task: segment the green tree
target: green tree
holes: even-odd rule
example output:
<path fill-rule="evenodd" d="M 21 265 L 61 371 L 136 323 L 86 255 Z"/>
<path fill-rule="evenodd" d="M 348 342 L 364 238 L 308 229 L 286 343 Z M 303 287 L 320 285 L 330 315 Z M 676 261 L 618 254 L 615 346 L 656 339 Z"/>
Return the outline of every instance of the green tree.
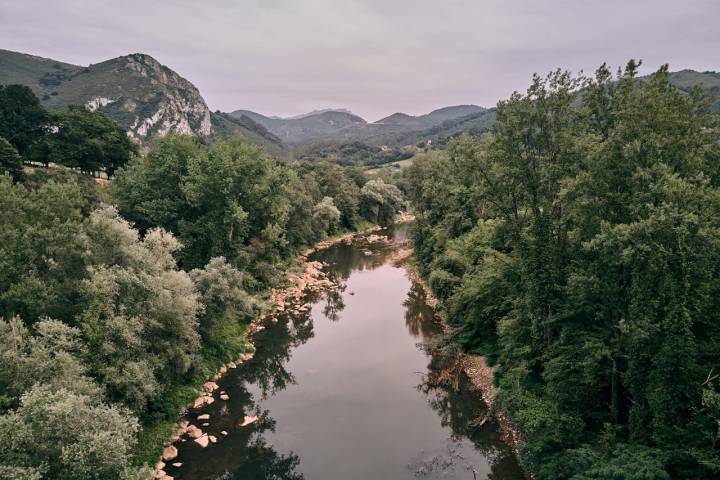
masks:
<path fill-rule="evenodd" d="M 361 207 L 362 214 L 369 220 L 381 224 L 386 224 L 391 223 L 396 213 L 400 210 L 403 202 L 401 192 L 395 185 L 387 184 L 381 180 L 375 179 L 367 182 L 362 188 L 360 193 Z"/>
<path fill-rule="evenodd" d="M 44 385 L 36 385 L 23 395 L 19 407 L 10 413 L 0 416 L 0 426 L 7 442 L 0 452 L 0 472 L 11 472 L 24 478 L 39 478 L 80 480 L 106 478 L 130 478 L 141 470 L 130 466 L 130 456 L 139 426 L 137 420 L 125 410 L 103 404 L 98 398 L 78 393 L 62 388 L 56 390 Z"/>
<path fill-rule="evenodd" d="M 25 155 L 29 148 L 44 135 L 45 129 L 50 119 L 49 115 L 41 105 L 38 99 L 29 87 L 21 85 L 0 85 L 0 137 L 3 137 L 13 145 L 21 155 Z"/>
<path fill-rule="evenodd" d="M 5 138 L 0 137 L 0 175 L 7 173 L 16 181 L 23 178 L 23 161 L 19 154 L 13 145 L 8 142 Z"/>
<path fill-rule="evenodd" d="M 197 293 L 188 274 L 178 269 L 173 255 L 180 249 L 180 244 L 171 234 L 159 229 L 150 230 L 141 240 L 138 232 L 119 216 L 113 207 L 106 207 L 92 212 L 86 226 L 84 237 L 84 251 L 88 264 L 88 279 L 83 282 L 84 299 L 87 305 L 81 317 L 82 327 L 89 350 L 89 360 L 95 374 L 108 389 L 111 399 L 119 400 L 140 411 L 161 392 L 161 384 L 179 380 L 193 365 L 193 357 L 201 346 L 197 328 L 197 316 L 200 310 Z"/>
<path fill-rule="evenodd" d="M 101 112 L 92 112 L 80 107 L 71 107 L 65 112 L 58 113 L 53 116 L 52 128 L 45 138 L 47 156 L 46 161 L 78 169 L 85 173 L 92 173 L 104 171 L 111 176 L 116 169 L 126 164 L 137 151 L 137 146 L 128 137 L 123 129 L 115 122 Z"/>

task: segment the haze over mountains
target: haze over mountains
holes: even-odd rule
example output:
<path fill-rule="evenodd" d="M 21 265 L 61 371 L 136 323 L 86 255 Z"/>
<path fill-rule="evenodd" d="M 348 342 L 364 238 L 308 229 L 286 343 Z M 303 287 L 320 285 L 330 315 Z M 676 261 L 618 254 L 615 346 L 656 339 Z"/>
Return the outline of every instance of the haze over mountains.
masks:
<path fill-rule="evenodd" d="M 443 107 L 423 115 L 414 116 L 399 112 L 371 123 L 344 108 L 322 109 L 288 118 L 281 118 L 241 109 L 229 113 L 211 112 L 198 89 L 189 81 L 148 55 L 137 53 L 119 57 L 85 67 L 7 50 L 0 50 L 0 84 L 18 83 L 30 86 L 48 109 L 59 109 L 69 105 L 83 105 L 89 109 L 103 112 L 118 122 L 134 138 L 143 143 L 171 132 L 196 135 L 205 138 L 236 132 L 276 154 L 286 153 L 291 149 L 316 144 L 359 142 L 374 146 L 386 145 L 397 147 L 431 141 L 438 143 L 465 132 L 477 135 L 491 128 L 495 120 L 495 109 L 471 105 L 463 105 Z M 684 70 L 670 74 L 672 83 L 685 92 L 699 83 L 709 93 L 720 94 L 720 73 Z M 720 113 L 720 100 L 715 106 Z"/>

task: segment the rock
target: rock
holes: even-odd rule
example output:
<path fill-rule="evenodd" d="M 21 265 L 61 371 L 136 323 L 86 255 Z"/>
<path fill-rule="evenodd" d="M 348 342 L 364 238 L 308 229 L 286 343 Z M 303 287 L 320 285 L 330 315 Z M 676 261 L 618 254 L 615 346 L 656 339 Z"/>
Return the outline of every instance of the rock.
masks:
<path fill-rule="evenodd" d="M 244 362 L 247 361 L 251 360 L 254 356 L 254 354 L 252 353 L 243 353 L 241 354 L 240 355 L 240 360 Z"/>
<path fill-rule="evenodd" d="M 254 423 L 258 421 L 258 417 L 256 416 L 245 416 L 243 422 L 239 424 L 239 427 L 243 427 Z"/>
<path fill-rule="evenodd" d="M 158 462 L 157 462 L 155 466 L 155 470 L 162 470 L 164 469 L 166 465 L 164 462 L 160 461 Z"/>
<path fill-rule="evenodd" d="M 226 401 L 230 399 L 229 395 L 225 394 L 221 394 L 220 397 L 220 399 Z"/>
<path fill-rule="evenodd" d="M 219 370 L 220 374 L 224 374 L 227 373 L 227 369 L 228 370 L 226 366 L 222 366 Z"/>
<path fill-rule="evenodd" d="M 202 426 L 204 427 L 208 427 L 210 424 L 206 422 L 201 424 L 203 425 Z"/>
<path fill-rule="evenodd" d="M 216 400 L 212 397 L 206 397 L 206 401 L 205 399 L 206 404 L 211 405 Z"/>
<path fill-rule="evenodd" d="M 197 420 L 208 420 L 210 419 L 210 415 L 208 414 L 202 414 L 197 417 Z"/>
<path fill-rule="evenodd" d="M 227 431 L 224 430 L 220 432 L 223 436 L 227 436 L 228 435 Z"/>
<path fill-rule="evenodd" d="M 209 382 L 206 382 L 203 386 L 203 390 L 208 393 L 211 393 L 220 387 L 214 382 L 212 381 Z"/>
<path fill-rule="evenodd" d="M 207 447 L 209 443 L 209 440 L 208 435 L 204 434 L 198 438 L 197 438 L 193 441 L 203 448 Z"/>
<path fill-rule="evenodd" d="M 180 428 L 186 429 L 189 425 L 190 424 L 189 421 L 185 420 L 184 420 L 179 423 Z"/>
<path fill-rule="evenodd" d="M 172 464 L 173 467 L 178 468 L 182 467 L 183 464 L 181 462 L 177 462 Z"/>
<path fill-rule="evenodd" d="M 173 477 L 169 475 L 165 474 L 165 475 L 159 478 L 158 480 L 174 480 L 174 477 Z"/>
<path fill-rule="evenodd" d="M 193 425 L 189 425 L 186 431 L 186 432 L 189 437 L 196 439 L 203 435 L 203 433 L 201 429 Z"/>
<path fill-rule="evenodd" d="M 206 402 L 207 397 L 203 396 L 198 398 L 197 398 L 193 404 L 193 408 L 197 409 L 198 408 L 202 407 Z"/>
<path fill-rule="evenodd" d="M 172 460 L 177 457 L 178 453 L 177 449 L 173 446 L 172 445 L 167 447 L 163 450 L 162 457 L 163 461 L 167 461 Z"/>
<path fill-rule="evenodd" d="M 217 438 L 215 436 L 211 435 L 208 436 L 210 437 L 208 437 L 211 443 L 217 443 Z"/>
<path fill-rule="evenodd" d="M 167 475 L 165 471 L 161 469 L 155 472 L 154 477 L 156 479 L 164 478 Z"/>
<path fill-rule="evenodd" d="M 227 365 L 228 368 L 233 369 L 237 368 L 237 366 L 235 362 L 229 362 Z"/>

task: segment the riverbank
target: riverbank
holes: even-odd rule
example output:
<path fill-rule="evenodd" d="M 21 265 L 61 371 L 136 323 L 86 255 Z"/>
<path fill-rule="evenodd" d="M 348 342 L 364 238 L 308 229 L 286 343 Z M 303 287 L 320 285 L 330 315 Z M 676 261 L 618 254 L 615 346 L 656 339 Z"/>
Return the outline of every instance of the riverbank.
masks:
<path fill-rule="evenodd" d="M 520 451 L 524 443 L 524 439 L 522 434 L 512 421 L 506 409 L 496 402 L 498 391 L 494 384 L 494 369 L 488 365 L 485 356 L 461 353 L 457 360 L 457 365 L 467 377 L 473 390 L 483 401 L 487 407 L 487 416 L 483 419 L 478 419 L 479 425 L 483 424 L 491 417 L 497 423 L 502 440 L 510 447 L 515 455 L 519 458 Z M 427 306 L 431 307 L 435 313 L 435 319 L 444 334 L 451 334 L 452 328 L 448 323 L 446 313 L 440 310 L 441 302 L 434 295 L 429 286 L 417 271 L 412 262 L 413 249 L 409 244 L 399 249 L 393 260 L 396 265 L 404 267 L 410 280 L 422 286 L 425 292 Z M 534 478 L 532 474 L 526 471 L 526 478 L 530 480 Z"/>

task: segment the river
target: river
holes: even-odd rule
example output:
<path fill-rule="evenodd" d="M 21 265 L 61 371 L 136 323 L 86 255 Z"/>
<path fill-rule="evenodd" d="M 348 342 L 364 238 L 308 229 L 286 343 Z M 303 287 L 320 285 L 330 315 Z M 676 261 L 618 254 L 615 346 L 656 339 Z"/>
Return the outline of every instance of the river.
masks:
<path fill-rule="evenodd" d="M 429 385 L 426 380 L 437 362 L 423 345 L 440 335 L 422 287 L 409 279 L 404 269 L 389 261 L 397 245 L 360 242 L 337 244 L 310 257 L 326 263 L 328 276 L 341 282 L 340 290 L 310 296 L 311 310 L 305 314 L 281 317 L 278 322 L 255 334 L 256 356 L 217 381 L 230 398 L 188 413 L 187 420 L 219 439 L 205 448 L 186 438 L 176 443 L 179 453 L 180 468 L 169 465 L 164 470 L 175 479 L 202 480 L 290 479 L 294 480 L 475 479 L 516 480 L 524 478 L 514 456 L 500 439 L 496 426 L 489 422 L 479 429 L 468 424 L 484 413 L 484 405 L 462 380 L 458 391 Z M 402 242 L 407 227 L 399 226 L 385 233 Z M 245 416 L 259 416 L 259 420 L 251 425 L 239 426 Z M 210 414 L 210 420 L 197 420 L 200 414 Z"/>

